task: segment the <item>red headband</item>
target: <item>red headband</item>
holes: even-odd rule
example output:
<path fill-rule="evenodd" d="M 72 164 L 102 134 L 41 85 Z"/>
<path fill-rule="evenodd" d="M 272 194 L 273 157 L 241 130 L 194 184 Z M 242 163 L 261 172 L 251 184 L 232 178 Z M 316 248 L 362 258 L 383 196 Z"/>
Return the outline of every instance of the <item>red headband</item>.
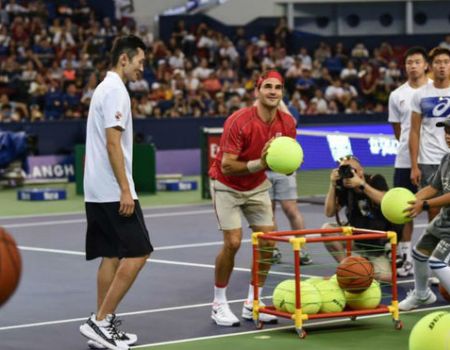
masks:
<path fill-rule="evenodd" d="M 272 70 L 273 71 L 269 71 L 261 76 L 260 77 L 257 82 L 256 87 L 259 89 L 265 80 L 272 78 L 274 78 L 280 81 L 282 85 L 283 83 L 284 85 L 284 81 L 281 75 L 278 71 Z"/>

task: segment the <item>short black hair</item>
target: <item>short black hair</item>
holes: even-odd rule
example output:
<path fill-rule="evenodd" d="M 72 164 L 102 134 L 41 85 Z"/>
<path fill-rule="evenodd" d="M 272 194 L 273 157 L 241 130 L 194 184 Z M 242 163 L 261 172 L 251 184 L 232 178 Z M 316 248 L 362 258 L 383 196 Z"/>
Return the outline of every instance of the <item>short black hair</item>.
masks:
<path fill-rule="evenodd" d="M 436 56 L 444 54 L 450 57 L 450 50 L 444 47 L 439 47 L 439 46 L 432 49 L 429 54 L 429 59 L 431 63 L 433 62 L 436 57 Z"/>
<path fill-rule="evenodd" d="M 410 48 L 405 52 L 404 57 L 404 58 L 405 63 L 408 58 L 409 57 L 416 54 L 422 55 L 426 63 L 427 61 L 428 63 L 428 55 L 425 49 L 426 48 L 424 48 L 420 46 L 415 46 Z"/>
<path fill-rule="evenodd" d="M 128 36 L 123 36 L 116 38 L 113 44 L 111 51 L 111 60 L 112 66 L 116 66 L 119 60 L 120 55 L 126 53 L 129 59 L 132 59 L 137 53 L 140 47 L 145 53 L 146 47 L 143 41 L 138 37 L 134 35 L 126 35 Z"/>

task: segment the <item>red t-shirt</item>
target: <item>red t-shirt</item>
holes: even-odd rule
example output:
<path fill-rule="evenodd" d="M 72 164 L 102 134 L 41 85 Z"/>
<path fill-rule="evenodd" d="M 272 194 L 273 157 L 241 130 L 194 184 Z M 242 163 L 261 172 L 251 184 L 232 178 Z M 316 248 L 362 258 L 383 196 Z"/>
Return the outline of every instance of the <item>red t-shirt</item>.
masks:
<path fill-rule="evenodd" d="M 209 170 L 209 176 L 234 189 L 241 191 L 246 191 L 251 190 L 263 183 L 266 178 L 264 170 L 254 173 L 236 176 L 225 176 L 221 170 L 221 164 L 224 153 L 228 153 L 238 155 L 237 160 L 246 162 L 250 160 L 260 159 L 263 148 L 267 141 L 273 137 L 286 136 L 296 138 L 296 121 L 292 116 L 286 113 L 278 111 L 274 120 L 270 123 L 265 122 L 257 115 L 257 108 L 253 106 L 240 109 L 227 118 L 224 125 L 224 130 L 220 142 L 220 148 Z"/>

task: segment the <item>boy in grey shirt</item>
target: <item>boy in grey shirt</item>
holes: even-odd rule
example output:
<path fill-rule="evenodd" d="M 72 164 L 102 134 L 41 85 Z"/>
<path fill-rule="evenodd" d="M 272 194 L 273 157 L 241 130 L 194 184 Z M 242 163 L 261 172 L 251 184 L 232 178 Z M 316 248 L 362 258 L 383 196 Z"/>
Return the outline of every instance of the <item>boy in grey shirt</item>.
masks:
<path fill-rule="evenodd" d="M 428 268 L 430 268 L 440 281 L 441 285 L 448 291 L 450 291 L 450 180 L 450 153 L 447 153 L 441 160 L 440 164 L 429 185 L 420 190 L 416 195 L 416 200 L 411 202 L 411 206 L 407 209 L 410 217 L 414 218 L 424 210 L 435 207 L 442 207 L 440 213 L 431 221 L 426 229 L 413 249 L 412 254 L 414 260 L 415 284 L 414 290 L 410 291 L 405 299 L 399 303 L 399 309 L 404 311 L 414 309 L 421 305 L 433 304 L 437 299 L 435 294 L 430 289 L 427 282 L 428 276 Z M 444 127 L 446 144 L 450 148 L 450 117 L 443 121 L 436 123 L 436 127 Z"/>

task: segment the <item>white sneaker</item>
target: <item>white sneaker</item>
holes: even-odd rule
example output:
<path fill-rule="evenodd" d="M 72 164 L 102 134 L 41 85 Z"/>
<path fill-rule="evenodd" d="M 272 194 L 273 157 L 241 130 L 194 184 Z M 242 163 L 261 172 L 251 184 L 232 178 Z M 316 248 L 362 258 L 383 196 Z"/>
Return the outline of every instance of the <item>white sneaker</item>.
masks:
<path fill-rule="evenodd" d="M 414 274 L 413 265 L 412 263 L 406 260 L 405 259 L 401 267 L 397 268 L 397 275 L 400 277 L 407 277 Z"/>
<path fill-rule="evenodd" d="M 233 326 L 237 326 L 241 325 L 239 320 L 233 313 L 229 307 L 228 303 L 213 303 L 211 317 L 217 325 L 222 326 L 226 326 L 230 327 Z"/>
<path fill-rule="evenodd" d="M 242 318 L 247 319 L 245 320 L 253 321 L 253 302 L 251 302 L 245 301 L 243 305 L 242 312 Z M 263 322 L 264 323 L 268 323 L 273 324 L 278 322 L 278 318 L 276 316 L 269 314 L 263 313 L 259 313 L 259 321 Z M 260 301 L 260 306 L 263 307 L 266 305 Z"/>
<path fill-rule="evenodd" d="M 422 305 L 427 305 L 435 303 L 437 299 L 436 295 L 429 289 L 428 290 L 428 294 L 426 298 L 424 299 L 419 299 L 416 294 L 416 290 L 411 290 L 407 293 L 407 297 L 402 301 L 399 304 L 399 310 L 404 311 L 408 311 L 417 308 Z"/>
<path fill-rule="evenodd" d="M 116 318 L 115 318 L 113 322 L 112 322 L 115 326 L 120 340 L 130 346 L 135 344 L 137 341 L 137 335 L 132 333 L 127 333 L 122 331 L 117 328 L 121 325 L 121 321 Z M 87 345 L 92 349 L 106 349 L 103 345 L 92 340 L 87 340 Z"/>
<path fill-rule="evenodd" d="M 116 328 L 114 323 L 115 315 L 111 314 L 107 315 L 105 319 L 101 321 L 97 321 L 94 313 L 85 323 L 80 326 L 80 331 L 82 335 L 95 342 L 101 345 L 105 348 L 113 350 L 129 350 L 128 345 L 124 341 L 120 340 L 119 335 Z"/>

